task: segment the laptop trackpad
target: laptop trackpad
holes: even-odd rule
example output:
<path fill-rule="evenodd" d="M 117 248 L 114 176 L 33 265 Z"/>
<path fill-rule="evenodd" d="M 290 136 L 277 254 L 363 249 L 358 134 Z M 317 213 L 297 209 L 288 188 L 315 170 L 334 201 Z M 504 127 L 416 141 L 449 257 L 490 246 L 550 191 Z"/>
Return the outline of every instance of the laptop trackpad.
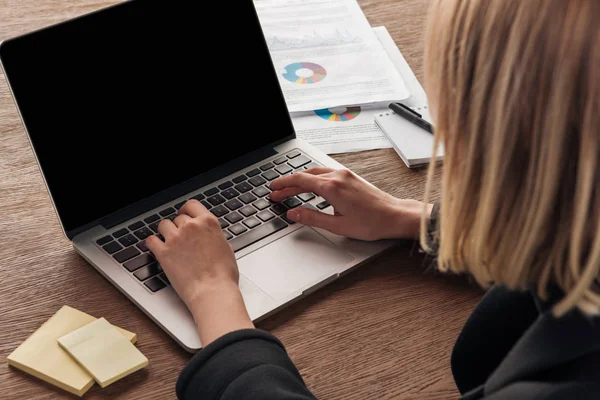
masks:
<path fill-rule="evenodd" d="M 308 288 L 329 277 L 347 263 L 351 262 L 354 258 L 311 228 L 304 227 L 238 260 L 239 267 L 242 274 L 275 300 L 279 300 L 299 290 Z"/>

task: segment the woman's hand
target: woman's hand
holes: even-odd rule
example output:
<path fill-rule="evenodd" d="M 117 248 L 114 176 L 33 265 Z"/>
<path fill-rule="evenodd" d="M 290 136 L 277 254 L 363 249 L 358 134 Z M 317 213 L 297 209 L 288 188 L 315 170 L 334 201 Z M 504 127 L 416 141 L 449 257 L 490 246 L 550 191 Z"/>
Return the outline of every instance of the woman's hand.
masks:
<path fill-rule="evenodd" d="M 270 196 L 271 200 L 279 202 L 298 194 L 312 192 L 323 197 L 334 207 L 335 215 L 331 215 L 305 208 L 298 208 L 287 211 L 287 216 L 292 220 L 307 225 L 325 229 L 333 233 L 352 238 L 370 241 L 387 238 L 417 238 L 419 234 L 420 220 L 424 203 L 412 200 L 400 200 L 374 187 L 348 170 L 335 170 L 328 168 L 316 167 L 277 179 L 270 184 L 273 191 Z M 431 212 L 432 205 L 427 209 Z"/>
<path fill-rule="evenodd" d="M 148 247 L 159 261 L 173 287 L 190 310 L 196 322 L 202 345 L 205 346 L 219 337 L 234 330 L 254 327 L 247 313 L 239 287 L 239 273 L 237 263 L 231 247 L 224 236 L 217 218 L 196 200 L 190 200 L 182 207 L 174 221 L 164 220 L 159 224 L 158 231 L 165 239 L 164 243 L 157 236 L 150 236 L 146 241 Z"/>

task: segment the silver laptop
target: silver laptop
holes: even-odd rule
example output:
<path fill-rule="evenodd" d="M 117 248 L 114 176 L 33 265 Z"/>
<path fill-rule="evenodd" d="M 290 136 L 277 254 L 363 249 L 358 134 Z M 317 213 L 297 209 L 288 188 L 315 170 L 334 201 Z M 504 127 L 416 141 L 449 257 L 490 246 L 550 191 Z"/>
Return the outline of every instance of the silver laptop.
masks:
<path fill-rule="evenodd" d="M 287 221 L 285 211 L 294 207 L 311 207 L 326 213 L 334 212 L 324 199 L 309 192 L 275 205 L 268 200 L 269 183 L 278 177 L 319 165 L 342 169 L 340 164 L 296 137 L 284 98 L 252 1 L 240 0 L 225 11 L 222 5 L 183 1 L 154 2 L 138 0 L 124 3 L 3 42 L 0 48 L 0 59 L 65 234 L 72 241 L 75 250 L 190 353 L 202 348 L 193 319 L 170 285 L 159 264 L 145 246 L 144 239 L 156 233 L 159 220 L 174 218 L 178 209 L 189 199 L 198 199 L 219 218 L 224 233 L 234 250 L 240 267 L 240 287 L 251 318 L 256 321 L 331 282 L 390 246 L 390 241 L 371 243 L 354 241 Z M 219 15 L 228 24 L 216 32 L 208 18 Z"/>

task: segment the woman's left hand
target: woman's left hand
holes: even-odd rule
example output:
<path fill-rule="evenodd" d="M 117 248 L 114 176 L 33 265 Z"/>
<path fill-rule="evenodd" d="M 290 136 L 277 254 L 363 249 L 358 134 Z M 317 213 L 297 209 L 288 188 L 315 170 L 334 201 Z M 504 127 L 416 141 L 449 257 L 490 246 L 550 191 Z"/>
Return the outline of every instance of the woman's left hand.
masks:
<path fill-rule="evenodd" d="M 217 218 L 196 200 L 190 200 L 182 207 L 173 222 L 167 219 L 160 223 L 158 229 L 164 238 L 164 242 L 154 235 L 146 239 L 147 246 L 157 258 L 173 287 L 187 306 L 194 317 L 203 346 L 231 331 L 254 327 L 246 310 L 239 288 L 239 272 L 233 250 L 225 238 Z"/>

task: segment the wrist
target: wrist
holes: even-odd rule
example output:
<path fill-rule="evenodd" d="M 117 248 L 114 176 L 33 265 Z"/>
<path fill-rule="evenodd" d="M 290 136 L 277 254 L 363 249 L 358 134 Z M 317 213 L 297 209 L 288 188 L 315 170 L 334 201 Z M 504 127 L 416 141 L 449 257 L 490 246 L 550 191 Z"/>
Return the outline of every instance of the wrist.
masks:
<path fill-rule="evenodd" d="M 220 279 L 215 279 L 211 280 L 204 280 L 196 285 L 191 293 L 186 297 L 185 302 L 195 319 L 197 315 L 202 315 L 205 308 L 210 307 L 216 302 L 223 298 L 235 298 L 238 293 L 241 295 L 238 284 L 232 280 Z"/>
<path fill-rule="evenodd" d="M 388 232 L 388 237 L 396 239 L 417 239 L 420 235 L 421 219 L 423 215 L 424 203 L 416 200 L 406 200 L 396 199 L 390 210 L 389 223 L 385 224 L 390 227 L 390 232 Z M 428 204 L 426 210 L 426 216 L 428 219 L 433 207 L 432 204 Z"/>
<path fill-rule="evenodd" d="M 246 309 L 241 292 L 237 283 L 231 280 L 223 281 L 202 282 L 195 292 L 195 296 L 186 303 L 195 321 L 198 333 L 203 346 L 206 347 L 209 343 L 226 334 L 241 329 L 253 329 L 254 325 L 251 320 Z"/>

